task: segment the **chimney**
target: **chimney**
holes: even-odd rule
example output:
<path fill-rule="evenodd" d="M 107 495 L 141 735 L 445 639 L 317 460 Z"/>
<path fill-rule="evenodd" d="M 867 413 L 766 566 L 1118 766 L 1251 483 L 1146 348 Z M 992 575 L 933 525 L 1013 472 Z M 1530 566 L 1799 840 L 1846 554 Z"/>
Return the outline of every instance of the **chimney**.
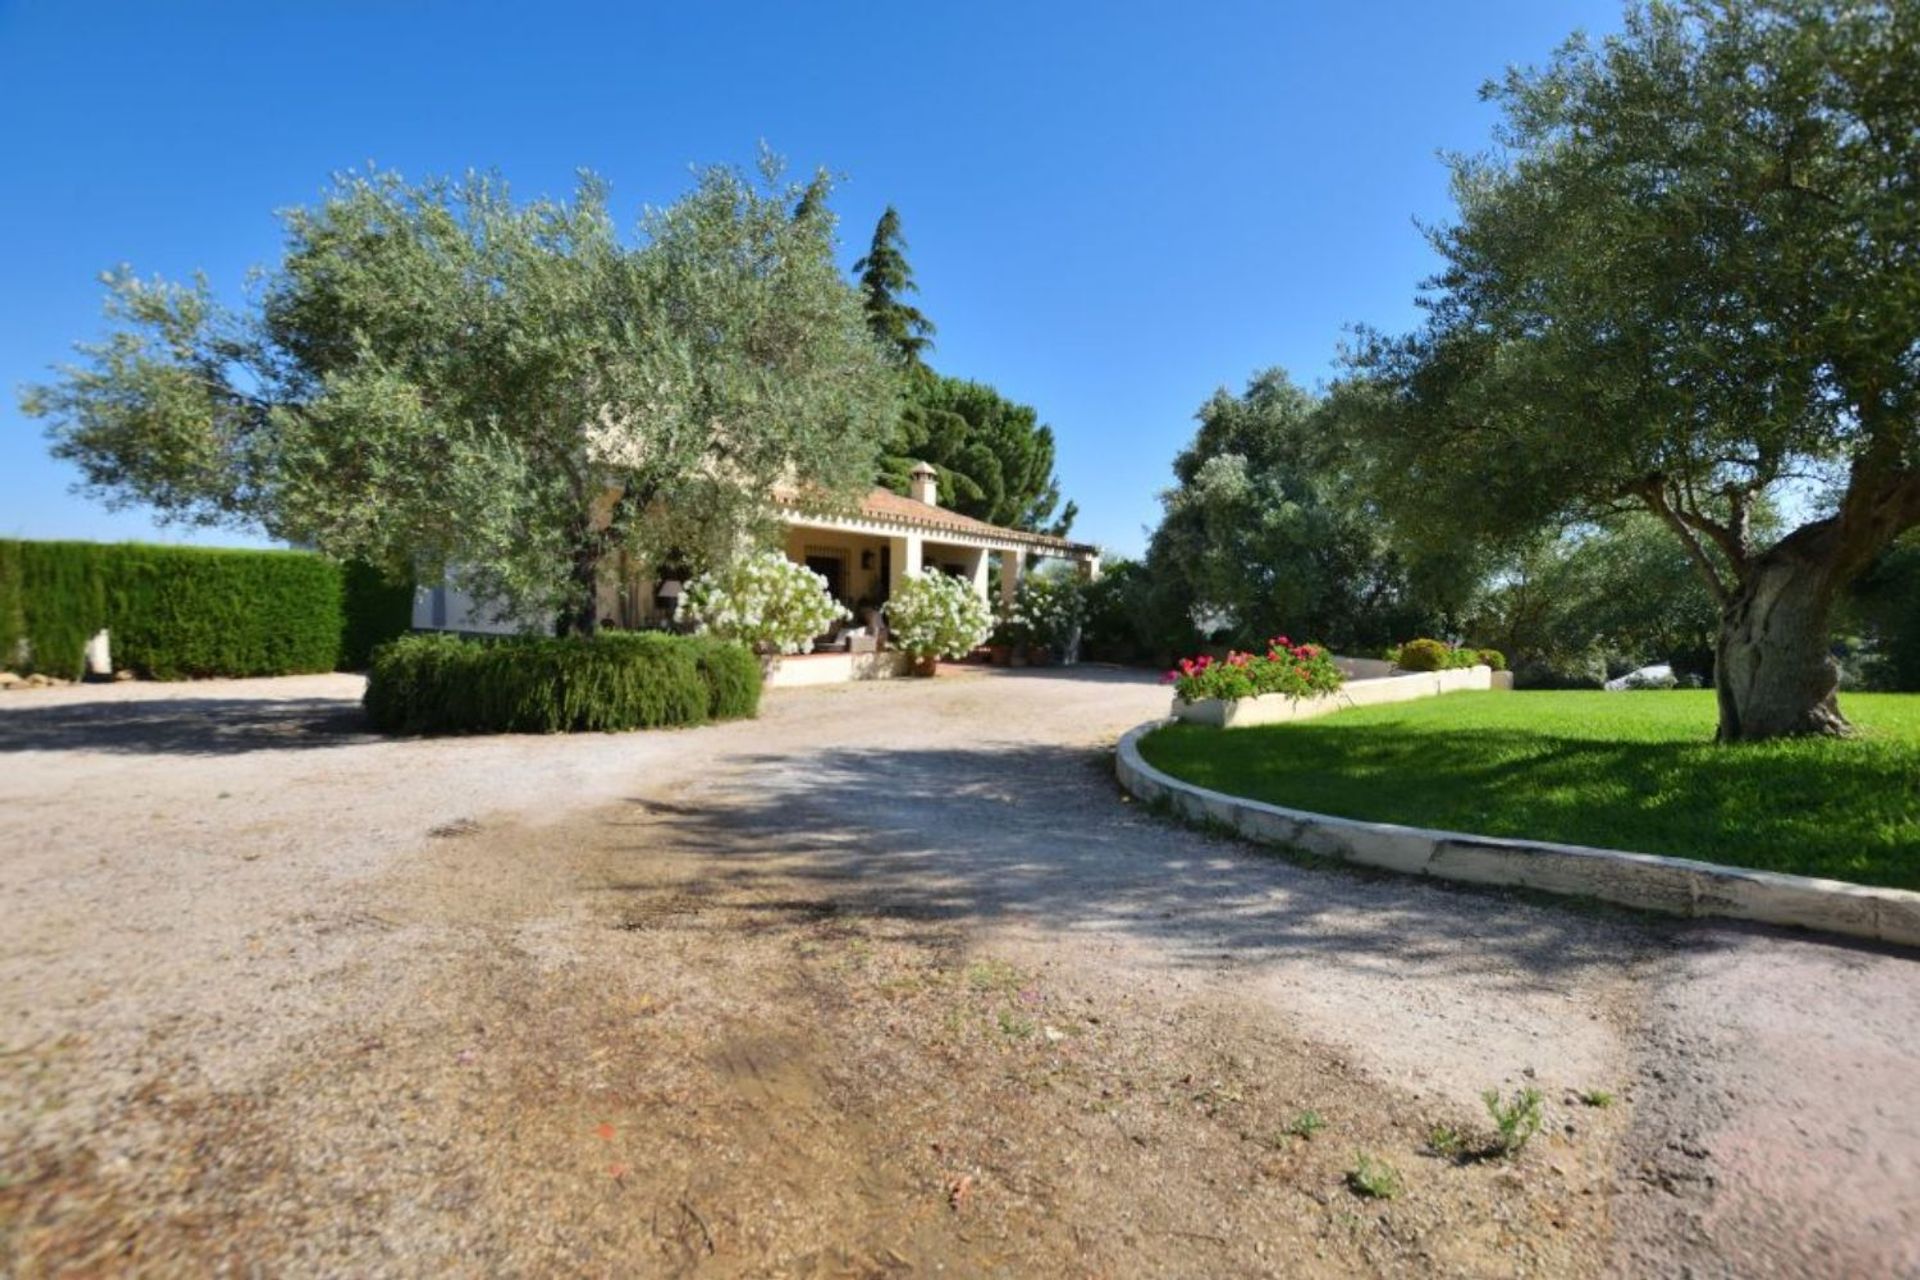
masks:
<path fill-rule="evenodd" d="M 938 506 L 938 488 L 937 473 L 932 466 L 924 462 L 919 462 L 910 474 L 910 495 L 914 500 L 933 506 Z"/>

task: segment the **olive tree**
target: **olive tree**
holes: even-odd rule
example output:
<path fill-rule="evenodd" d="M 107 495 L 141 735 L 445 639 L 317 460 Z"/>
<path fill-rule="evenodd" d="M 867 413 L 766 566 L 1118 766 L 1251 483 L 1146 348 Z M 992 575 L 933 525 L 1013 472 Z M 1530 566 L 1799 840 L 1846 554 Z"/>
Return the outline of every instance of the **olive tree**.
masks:
<path fill-rule="evenodd" d="M 859 298 L 838 273 L 824 177 L 801 188 L 784 184 L 769 157 L 757 179 L 730 168 L 708 168 L 678 203 L 645 212 L 632 242 L 617 230 L 602 182 L 584 175 L 572 199 L 515 203 L 503 183 L 481 176 L 411 185 L 391 173 L 340 178 L 318 205 L 286 214 L 286 251 L 278 268 L 257 277 L 244 309 L 223 308 L 206 284 L 145 283 L 122 269 L 107 278 L 114 331 L 53 382 L 27 391 L 24 409 L 47 420 L 54 453 L 80 467 L 84 489 L 114 504 L 148 504 L 170 520 L 255 527 L 334 555 L 451 576 L 506 615 L 557 618 L 562 631 L 593 632 L 599 591 L 617 551 L 702 562 L 723 558 L 768 516 L 766 498 L 777 485 L 803 486 L 829 500 L 870 484 L 894 408 L 891 375 L 866 330 Z"/>
<path fill-rule="evenodd" d="M 1446 265 L 1428 289 L 1426 326 L 1404 339 L 1364 334 L 1344 394 L 1375 455 L 1374 483 L 1407 521 L 1496 536 L 1643 509 L 1677 538 L 1719 610 L 1716 674 L 1721 741 L 1801 733 L 1845 734 L 1829 634 L 1832 607 L 1851 579 L 1920 517 L 1920 184 L 1920 5 L 1832 0 L 1700 0 L 1635 8 L 1621 34 L 1597 43 L 1575 38 L 1542 70 L 1513 72 L 1486 91 L 1505 111 L 1500 153 L 1454 161 L 1458 220 L 1433 236 Z M 1773 538 L 1754 517 L 1770 502 L 1806 517 Z"/>

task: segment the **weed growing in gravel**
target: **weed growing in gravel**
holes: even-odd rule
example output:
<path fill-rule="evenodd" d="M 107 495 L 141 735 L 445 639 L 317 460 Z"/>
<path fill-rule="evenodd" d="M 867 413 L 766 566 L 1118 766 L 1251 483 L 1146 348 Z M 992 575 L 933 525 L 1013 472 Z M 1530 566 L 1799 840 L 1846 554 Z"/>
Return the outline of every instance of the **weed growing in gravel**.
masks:
<path fill-rule="evenodd" d="M 1466 1143 L 1465 1135 L 1458 1129 L 1445 1124 L 1434 1124 L 1429 1131 L 1427 1141 L 1428 1150 L 1435 1155 L 1446 1157 L 1457 1157 L 1464 1151 Z"/>
<path fill-rule="evenodd" d="M 1604 1090 L 1593 1089 L 1581 1091 L 1578 1096 L 1581 1102 L 1586 1106 L 1599 1109 L 1604 1109 L 1612 1106 L 1616 1099 L 1614 1094 Z"/>
<path fill-rule="evenodd" d="M 1356 1166 L 1347 1175 L 1346 1181 L 1350 1189 L 1365 1198 L 1387 1200 L 1393 1199 L 1401 1193 L 1404 1186 L 1399 1171 L 1384 1160 L 1378 1160 L 1363 1152 L 1356 1153 Z"/>
<path fill-rule="evenodd" d="M 1315 1111 L 1305 1110 L 1298 1113 L 1282 1130 L 1283 1136 L 1299 1138 L 1305 1140 L 1311 1140 L 1315 1134 L 1325 1127 L 1324 1119 Z"/>
<path fill-rule="evenodd" d="M 1529 1087 L 1514 1094 L 1511 1099 L 1503 1102 L 1498 1089 L 1489 1089 L 1481 1096 L 1498 1132 L 1494 1148 L 1497 1154 L 1509 1157 L 1516 1156 L 1543 1125 L 1542 1096 L 1537 1089 Z"/>

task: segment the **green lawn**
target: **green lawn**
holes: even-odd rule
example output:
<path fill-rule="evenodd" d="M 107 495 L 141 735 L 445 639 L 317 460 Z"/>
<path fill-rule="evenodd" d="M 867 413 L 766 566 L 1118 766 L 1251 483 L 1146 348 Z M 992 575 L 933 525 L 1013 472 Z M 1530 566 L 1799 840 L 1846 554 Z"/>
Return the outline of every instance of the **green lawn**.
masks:
<path fill-rule="evenodd" d="M 1177 724 L 1146 737 L 1141 752 L 1156 768 L 1208 788 L 1318 812 L 1460 831 L 1585 844 L 1905 888 L 1920 888 L 1920 695 L 1843 695 L 1842 708 L 1860 731 L 1854 740 L 1798 740 L 1723 748 L 1711 743 L 1715 714 L 1712 692 L 1466 692 L 1397 705 L 1353 709 L 1308 722 L 1229 730 Z"/>

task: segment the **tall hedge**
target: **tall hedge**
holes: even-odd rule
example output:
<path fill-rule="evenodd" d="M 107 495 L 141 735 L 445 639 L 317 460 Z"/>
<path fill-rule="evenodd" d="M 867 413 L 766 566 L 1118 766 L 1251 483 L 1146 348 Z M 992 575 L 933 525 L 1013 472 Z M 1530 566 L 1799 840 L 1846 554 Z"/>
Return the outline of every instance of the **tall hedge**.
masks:
<path fill-rule="evenodd" d="M 340 670 L 364 670 L 370 664 L 373 651 L 381 644 L 407 633 L 412 625 L 414 586 L 411 582 L 391 583 L 375 567 L 355 560 L 342 568 L 343 627 L 337 664 Z"/>
<path fill-rule="evenodd" d="M 374 654 L 363 704 L 379 731 L 398 734 L 533 733 L 624 730 L 689 725 L 755 714 L 762 688 L 759 662 L 742 646 L 705 638 L 648 633 L 606 633 L 589 638 L 471 638 L 437 633 L 409 635 L 382 646 Z"/>
<path fill-rule="evenodd" d="M 383 587 L 371 573 L 353 572 L 306 552 L 0 540 L 0 667 L 76 679 L 83 674 L 87 638 L 103 627 L 110 631 L 114 664 L 153 679 L 269 675 L 329 671 L 344 663 L 362 663 L 373 644 L 405 630 L 411 615 L 398 609 L 398 588 Z"/>

